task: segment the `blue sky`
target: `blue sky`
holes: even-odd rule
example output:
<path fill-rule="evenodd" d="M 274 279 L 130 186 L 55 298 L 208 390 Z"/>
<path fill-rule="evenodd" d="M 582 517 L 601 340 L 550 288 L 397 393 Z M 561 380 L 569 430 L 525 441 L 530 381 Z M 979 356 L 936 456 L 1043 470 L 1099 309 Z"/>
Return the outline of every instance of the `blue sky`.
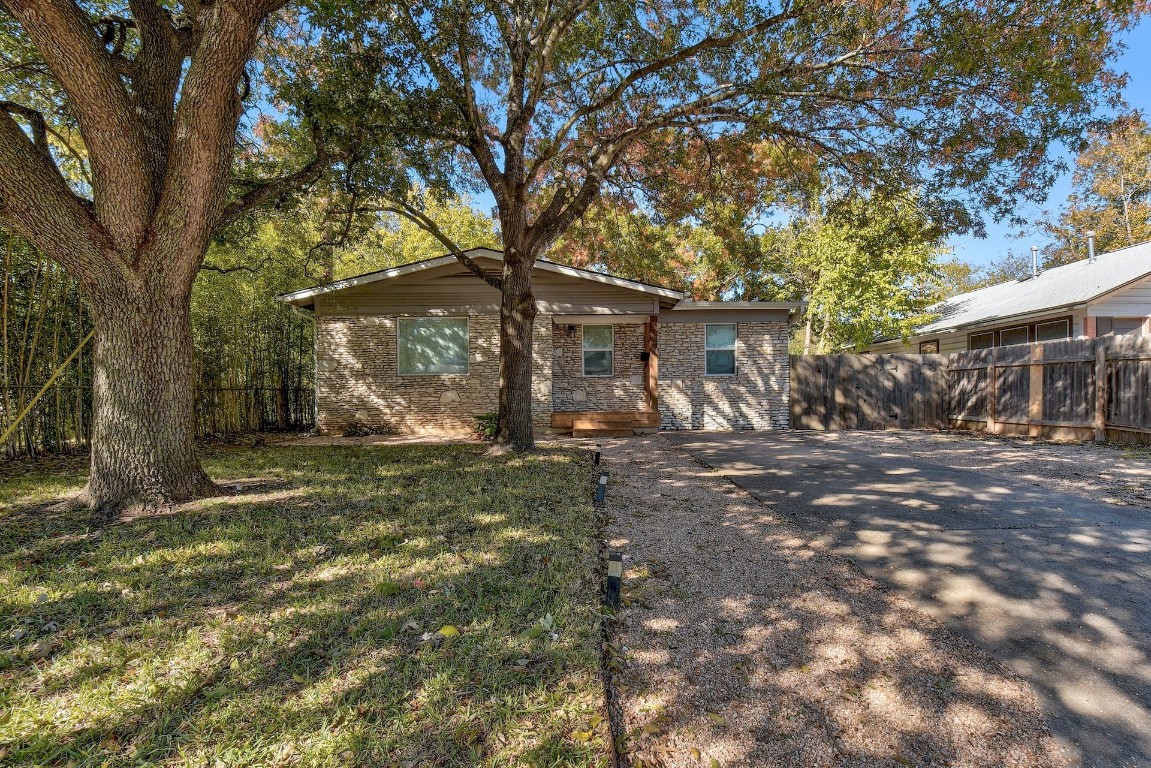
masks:
<path fill-rule="evenodd" d="M 1116 70 L 1129 72 L 1129 81 L 1124 93 L 1128 106 L 1151 115 L 1151 20 L 1145 19 L 1122 38 L 1127 47 L 1116 65 Z M 954 237 L 948 241 L 956 257 L 975 264 L 988 264 L 1010 251 L 1027 253 L 1031 244 L 1043 245 L 1042 238 L 1028 237 L 1018 238 L 1019 228 L 988 221 L 986 240 L 970 236 Z M 1036 219 L 1044 209 L 1056 211 L 1071 191 L 1070 173 L 1066 173 L 1050 190 L 1047 203 L 1041 206 L 1030 206 L 1018 211 L 1025 219 Z M 1074 158 L 1062 151 L 1070 165 Z"/>

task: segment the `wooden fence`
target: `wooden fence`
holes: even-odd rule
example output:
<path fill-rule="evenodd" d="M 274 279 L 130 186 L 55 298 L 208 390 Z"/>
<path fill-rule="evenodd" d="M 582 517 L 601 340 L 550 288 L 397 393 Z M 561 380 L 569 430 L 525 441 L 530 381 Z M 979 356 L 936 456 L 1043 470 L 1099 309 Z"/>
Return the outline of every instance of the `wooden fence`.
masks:
<path fill-rule="evenodd" d="M 878 430 L 890 428 L 944 428 L 947 424 L 947 355 L 875 354 L 836 354 L 832 355 L 796 356 L 791 357 L 791 424 L 794 429 L 837 430 L 849 429 Z"/>
<path fill-rule="evenodd" d="M 1077 440 L 1151 441 L 1151 338 L 1122 336 L 1013 346 L 944 355 L 828 355 L 792 357 L 792 428 L 824 430 L 951 427 Z"/>

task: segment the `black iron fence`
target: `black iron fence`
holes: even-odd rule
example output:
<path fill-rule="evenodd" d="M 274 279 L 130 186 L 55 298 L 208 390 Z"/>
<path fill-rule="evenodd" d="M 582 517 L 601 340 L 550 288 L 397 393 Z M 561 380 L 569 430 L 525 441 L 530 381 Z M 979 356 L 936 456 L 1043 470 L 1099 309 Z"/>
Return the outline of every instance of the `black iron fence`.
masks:
<path fill-rule="evenodd" d="M 242 388 L 197 389 L 195 406 L 197 435 L 204 436 L 266 431 L 304 431 L 314 426 L 314 391 L 310 388 Z M 58 385 L 48 389 L 0 449 L 0 457 L 5 458 L 86 450 L 91 438 L 92 414 L 91 388 L 73 385 Z M 0 433 L 23 412 L 40 387 L 0 387 Z"/>

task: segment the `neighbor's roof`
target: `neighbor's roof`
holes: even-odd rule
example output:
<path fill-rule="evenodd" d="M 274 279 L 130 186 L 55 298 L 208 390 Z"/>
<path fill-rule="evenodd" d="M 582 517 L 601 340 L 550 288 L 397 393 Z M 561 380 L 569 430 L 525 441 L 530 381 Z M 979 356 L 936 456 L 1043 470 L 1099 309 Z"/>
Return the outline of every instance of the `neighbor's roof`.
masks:
<path fill-rule="evenodd" d="M 454 255 L 447 255 L 361 275 L 280 295 L 278 299 L 282 302 L 304 306 L 312 304 L 315 296 L 339 291 L 356 286 L 387 280 L 416 272 L 459 263 Z M 560 264 L 540 259 L 536 263 L 536 268 L 578 278 L 643 292 L 671 299 L 683 299 L 683 292 L 652 285 L 642 282 Z M 468 256 L 503 261 L 502 252 L 486 248 L 473 248 L 465 251 Z"/>
<path fill-rule="evenodd" d="M 949 331 L 964 327 L 994 322 L 1020 316 L 1083 304 L 1151 275 L 1151 241 L 1119 250 L 1098 255 L 1094 263 L 1084 260 L 1046 270 L 1035 277 L 1027 277 L 956 296 L 930 307 L 931 312 L 942 316 L 938 319 L 915 330 L 916 335 Z"/>

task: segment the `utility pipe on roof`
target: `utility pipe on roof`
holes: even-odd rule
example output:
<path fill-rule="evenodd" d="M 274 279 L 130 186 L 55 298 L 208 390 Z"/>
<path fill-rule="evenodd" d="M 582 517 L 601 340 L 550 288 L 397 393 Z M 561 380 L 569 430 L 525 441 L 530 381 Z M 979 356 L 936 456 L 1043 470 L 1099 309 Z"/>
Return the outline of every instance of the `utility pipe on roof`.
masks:
<path fill-rule="evenodd" d="M 1095 263 L 1096 259 L 1095 248 L 1095 231 L 1091 230 L 1086 232 L 1088 248 L 1088 259 L 1089 263 Z"/>
<path fill-rule="evenodd" d="M 1038 247 L 1033 245 L 1031 246 L 1032 264 L 1032 278 L 1037 277 L 1039 272 L 1038 269 Z"/>

